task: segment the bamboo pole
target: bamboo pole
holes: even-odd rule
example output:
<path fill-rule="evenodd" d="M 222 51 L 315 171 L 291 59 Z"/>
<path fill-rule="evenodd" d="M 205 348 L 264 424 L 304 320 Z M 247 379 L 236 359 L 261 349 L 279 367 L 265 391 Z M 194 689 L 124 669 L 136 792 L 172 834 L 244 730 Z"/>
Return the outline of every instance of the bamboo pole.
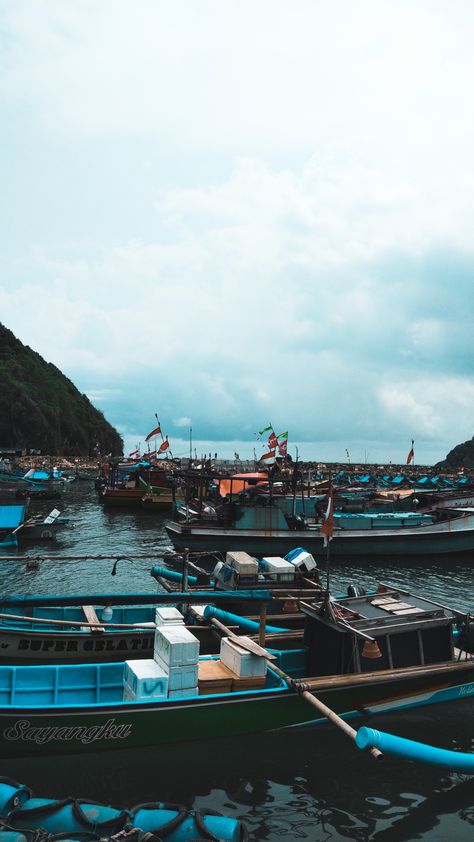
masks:
<path fill-rule="evenodd" d="M 356 740 L 357 732 L 334 711 L 322 702 L 312 693 L 307 689 L 305 684 L 297 680 L 293 679 L 273 663 L 273 660 L 266 659 L 269 667 L 287 683 L 288 687 L 296 692 L 330 721 L 355 742 Z M 214 618 L 210 618 L 210 623 L 222 631 L 226 632 L 232 639 L 234 636 L 230 630 L 223 624 Z M 378 759 L 384 755 L 377 748 L 373 748 L 368 751 L 374 759 Z"/>

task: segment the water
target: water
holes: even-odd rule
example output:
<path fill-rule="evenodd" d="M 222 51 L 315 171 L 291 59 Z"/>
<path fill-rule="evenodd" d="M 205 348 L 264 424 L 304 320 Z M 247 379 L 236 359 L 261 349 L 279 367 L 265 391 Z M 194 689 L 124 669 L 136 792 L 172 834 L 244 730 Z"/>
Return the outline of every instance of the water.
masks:
<path fill-rule="evenodd" d="M 64 758 L 0 762 L 0 773 L 30 785 L 37 796 L 62 797 L 73 795 L 122 806 L 157 800 L 181 803 L 188 808 L 210 808 L 243 820 L 252 839 L 266 842 L 368 840 L 401 842 L 411 840 L 472 840 L 474 831 L 474 778 L 387 758 L 378 762 L 361 753 L 348 738 L 330 726 L 302 731 L 273 733 L 183 745 Z M 55 546 L 33 545 L 27 552 L 56 556 L 67 553 L 122 556 L 112 577 L 113 559 L 81 561 L 43 561 L 39 570 L 26 572 L 23 562 L 0 560 L 0 573 L 3 593 L 71 593 L 101 591 L 156 591 L 156 585 L 149 574 L 153 559 L 126 560 L 127 553 L 158 553 L 169 547 L 162 518 L 153 513 L 102 509 L 90 484 L 79 482 L 71 485 L 58 506 L 75 524 Z M 370 588 L 377 581 L 385 581 L 417 591 L 446 604 L 465 609 L 473 608 L 472 563 L 446 560 L 414 565 L 377 562 L 333 564 L 332 581 L 335 590 L 345 591 L 349 582 Z M 369 724 L 406 737 L 464 751 L 473 751 L 473 701 L 467 701 L 401 714 L 372 717 Z M 54 505 L 43 502 L 40 509 L 47 513 Z"/>

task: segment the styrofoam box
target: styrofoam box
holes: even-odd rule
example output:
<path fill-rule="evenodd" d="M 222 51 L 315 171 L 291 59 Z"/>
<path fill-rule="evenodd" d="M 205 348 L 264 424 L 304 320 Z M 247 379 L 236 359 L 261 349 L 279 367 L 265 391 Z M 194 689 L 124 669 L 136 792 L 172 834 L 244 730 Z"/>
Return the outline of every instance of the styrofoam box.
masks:
<path fill-rule="evenodd" d="M 254 654 L 240 647 L 232 641 L 225 637 L 221 639 L 220 658 L 223 664 L 239 677 L 258 676 L 265 676 L 267 667 L 265 659 Z"/>
<path fill-rule="evenodd" d="M 226 563 L 232 566 L 240 576 L 257 576 L 258 570 L 258 565 L 257 561 L 244 551 L 226 552 Z"/>
<path fill-rule="evenodd" d="M 196 696 L 200 693 L 197 685 L 192 688 L 172 690 L 169 693 L 168 698 L 172 699 L 173 698 L 178 698 L 192 696 Z"/>
<path fill-rule="evenodd" d="M 302 550 L 298 555 L 291 559 L 291 562 L 296 568 L 308 571 L 308 572 L 317 568 L 317 564 L 312 554 L 308 553 L 309 552 Z"/>
<path fill-rule="evenodd" d="M 280 557 L 264 557 L 262 560 L 262 566 L 265 572 L 272 574 L 276 581 L 290 581 L 294 579 L 296 574 L 296 570 L 294 564 Z"/>
<path fill-rule="evenodd" d="M 124 685 L 128 686 L 135 696 L 140 698 L 147 697 L 166 697 L 168 693 L 168 677 L 165 670 L 152 659 L 142 659 L 140 660 L 126 661 L 124 667 Z"/>
<path fill-rule="evenodd" d="M 155 621 L 157 626 L 183 624 L 184 622 L 184 618 L 180 611 L 176 608 L 171 606 L 158 606 L 156 609 Z"/>
<path fill-rule="evenodd" d="M 168 692 L 172 690 L 178 690 L 190 688 L 197 686 L 198 682 L 198 663 L 186 665 L 170 666 L 160 659 L 156 658 L 156 662 L 168 674 Z"/>
<path fill-rule="evenodd" d="M 199 656 L 199 641 L 185 626 L 177 625 L 168 625 L 157 627 L 154 640 L 154 658 L 169 666 L 186 665 L 196 664 Z"/>
<path fill-rule="evenodd" d="M 129 686 L 125 684 L 123 688 L 123 693 L 122 700 L 132 702 L 142 702 L 145 700 L 152 701 L 167 701 L 168 695 L 160 696 L 136 695 Z"/>

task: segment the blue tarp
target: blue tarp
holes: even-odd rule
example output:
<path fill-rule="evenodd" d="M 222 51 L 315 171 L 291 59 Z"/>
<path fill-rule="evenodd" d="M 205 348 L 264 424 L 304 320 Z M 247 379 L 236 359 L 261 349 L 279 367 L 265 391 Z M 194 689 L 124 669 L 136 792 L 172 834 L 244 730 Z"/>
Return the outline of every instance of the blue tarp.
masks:
<path fill-rule="evenodd" d="M 25 505 L 7 505 L 5 506 L 0 506 L 0 529 L 4 530 L 7 529 L 16 529 L 24 519 L 25 509 Z"/>

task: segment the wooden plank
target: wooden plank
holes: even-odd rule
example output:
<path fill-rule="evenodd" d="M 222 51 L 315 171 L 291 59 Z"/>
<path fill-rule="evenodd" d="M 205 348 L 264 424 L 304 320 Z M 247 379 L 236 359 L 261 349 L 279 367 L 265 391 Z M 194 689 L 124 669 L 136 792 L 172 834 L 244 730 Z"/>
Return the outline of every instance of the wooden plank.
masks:
<path fill-rule="evenodd" d="M 95 611 L 94 607 L 90 605 L 83 605 L 82 608 L 83 611 L 89 624 L 99 624 L 92 628 L 91 629 L 92 632 L 104 632 L 104 626 L 100 624 L 100 622 Z"/>

